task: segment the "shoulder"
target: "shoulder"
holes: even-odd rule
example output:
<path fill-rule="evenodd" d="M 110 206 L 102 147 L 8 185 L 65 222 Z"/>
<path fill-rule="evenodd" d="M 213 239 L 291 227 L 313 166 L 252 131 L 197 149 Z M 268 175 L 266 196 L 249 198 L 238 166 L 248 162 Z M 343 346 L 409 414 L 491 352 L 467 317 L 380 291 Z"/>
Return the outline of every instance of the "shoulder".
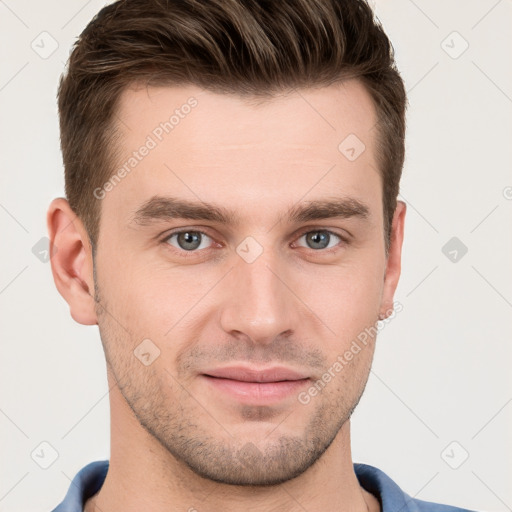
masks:
<path fill-rule="evenodd" d="M 85 501 L 96 493 L 101 487 L 105 479 L 109 466 L 109 460 L 90 462 L 79 471 L 74 477 L 63 500 L 52 512 L 82 512 Z"/>
<path fill-rule="evenodd" d="M 354 463 L 354 470 L 361 486 L 366 490 L 376 496 L 380 500 L 382 512 L 475 512 L 468 509 L 416 499 L 410 496 L 405 492 L 387 475 L 382 470 L 366 464 Z"/>

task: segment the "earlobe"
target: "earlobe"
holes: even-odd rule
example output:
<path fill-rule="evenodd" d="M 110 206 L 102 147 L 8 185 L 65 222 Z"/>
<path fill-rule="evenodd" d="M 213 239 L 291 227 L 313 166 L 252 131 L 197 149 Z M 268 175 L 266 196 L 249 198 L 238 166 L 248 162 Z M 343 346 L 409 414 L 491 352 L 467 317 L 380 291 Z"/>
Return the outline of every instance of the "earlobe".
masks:
<path fill-rule="evenodd" d="M 393 310 L 393 298 L 399 279 L 401 271 L 401 254 L 404 235 L 404 229 L 406 210 L 406 203 L 402 201 L 397 201 L 397 205 L 394 214 L 392 223 L 391 238 L 385 273 L 383 293 L 382 298 L 379 319 L 383 320 L 389 316 Z"/>
<path fill-rule="evenodd" d="M 47 225 L 49 234 L 51 251 L 51 264 L 52 272 L 56 286 L 59 292 L 69 305 L 72 318 L 79 323 L 86 325 L 94 325 L 98 323 L 95 311 L 94 288 L 92 250 L 87 233 L 81 221 L 74 213 L 66 199 L 58 197 L 51 202 L 47 215 Z"/>

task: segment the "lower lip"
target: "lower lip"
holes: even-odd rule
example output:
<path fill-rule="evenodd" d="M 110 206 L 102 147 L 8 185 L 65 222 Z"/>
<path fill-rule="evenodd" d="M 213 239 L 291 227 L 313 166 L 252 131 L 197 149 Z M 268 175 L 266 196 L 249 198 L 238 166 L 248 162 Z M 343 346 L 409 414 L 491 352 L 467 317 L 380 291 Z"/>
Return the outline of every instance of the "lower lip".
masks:
<path fill-rule="evenodd" d="M 207 382 L 217 390 L 227 393 L 242 401 L 251 402 L 262 402 L 266 403 L 281 400 L 297 392 L 308 383 L 310 379 L 305 379 L 290 381 L 268 382 L 263 383 L 239 381 L 230 379 L 212 377 L 207 375 L 202 375 Z"/>

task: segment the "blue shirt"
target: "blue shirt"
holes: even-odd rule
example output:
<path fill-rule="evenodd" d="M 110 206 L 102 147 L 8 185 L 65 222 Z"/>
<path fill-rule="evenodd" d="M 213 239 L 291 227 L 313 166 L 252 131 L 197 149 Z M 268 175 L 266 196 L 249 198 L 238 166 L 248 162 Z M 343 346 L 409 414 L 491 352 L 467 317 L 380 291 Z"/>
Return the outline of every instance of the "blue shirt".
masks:
<path fill-rule="evenodd" d="M 361 486 L 376 497 L 380 501 L 382 512 L 471 512 L 466 509 L 434 503 L 412 498 L 400 489 L 397 484 L 382 471 L 370 465 L 355 463 L 354 470 Z M 82 512 L 85 501 L 99 491 L 105 479 L 109 465 L 109 460 L 92 462 L 81 469 L 72 480 L 68 491 L 62 503 L 51 512 Z"/>

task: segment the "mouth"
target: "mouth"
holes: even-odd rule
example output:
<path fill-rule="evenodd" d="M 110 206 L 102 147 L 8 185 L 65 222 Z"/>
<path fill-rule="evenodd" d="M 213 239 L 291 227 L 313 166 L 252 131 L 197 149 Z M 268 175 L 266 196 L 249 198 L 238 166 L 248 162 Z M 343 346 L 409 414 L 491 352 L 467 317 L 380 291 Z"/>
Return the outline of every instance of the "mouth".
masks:
<path fill-rule="evenodd" d="M 259 369 L 237 366 L 233 367 L 220 368 L 209 370 L 201 375 L 207 384 L 216 391 L 242 402 L 262 405 L 280 401 L 296 393 L 303 387 L 309 383 L 310 378 L 302 372 L 288 368 L 278 367 Z"/>

